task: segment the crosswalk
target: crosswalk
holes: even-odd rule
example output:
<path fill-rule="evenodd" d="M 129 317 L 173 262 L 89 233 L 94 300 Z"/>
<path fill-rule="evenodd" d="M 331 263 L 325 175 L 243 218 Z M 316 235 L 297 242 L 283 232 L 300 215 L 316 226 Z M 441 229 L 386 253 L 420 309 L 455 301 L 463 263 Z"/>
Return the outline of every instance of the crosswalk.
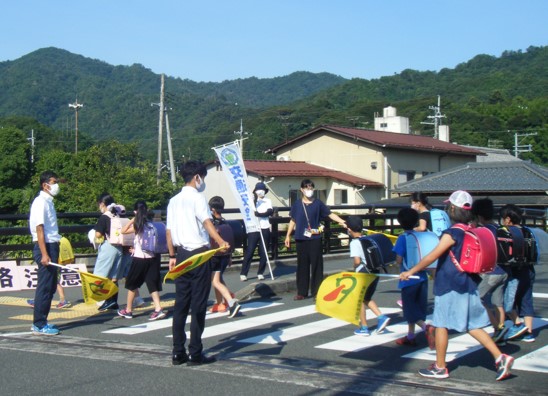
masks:
<path fill-rule="evenodd" d="M 234 342 L 242 344 L 257 344 L 278 345 L 296 341 L 302 338 L 329 332 L 347 326 L 350 333 L 354 328 L 347 323 L 336 319 L 323 317 L 317 313 L 314 305 L 308 305 L 296 308 L 284 309 L 282 302 L 258 302 L 243 303 L 241 311 L 244 317 L 228 320 L 226 318 L 227 312 L 206 315 L 207 324 L 203 334 L 203 339 L 227 335 L 233 336 Z M 399 308 L 381 308 L 381 312 L 392 316 L 393 322 L 388 326 L 383 334 L 374 334 L 369 337 L 351 335 L 316 345 L 314 348 L 336 352 L 356 352 L 375 347 L 394 345 L 395 340 L 407 334 L 408 326 L 402 319 Z M 548 372 L 548 347 L 538 343 L 540 348 L 516 359 L 514 369 L 544 373 Z M 482 348 L 474 338 L 467 334 L 463 334 L 450 337 L 446 360 L 450 362 L 470 354 Z M 173 320 L 169 319 L 120 327 L 104 331 L 103 334 L 133 335 L 171 328 Z M 435 357 L 435 352 L 426 347 L 401 355 L 405 359 L 413 359 L 433 361 Z M 534 318 L 533 327 L 538 330 L 548 326 L 548 318 Z M 253 329 L 253 336 L 247 338 L 244 331 Z M 291 319 L 297 319 L 304 324 L 291 324 Z M 375 317 L 367 310 L 369 320 Z M 486 328 L 487 332 L 492 332 L 493 328 Z M 272 308 L 276 312 L 268 312 Z M 400 349 L 402 353 L 408 350 Z M 187 323 L 191 322 L 189 316 Z"/>

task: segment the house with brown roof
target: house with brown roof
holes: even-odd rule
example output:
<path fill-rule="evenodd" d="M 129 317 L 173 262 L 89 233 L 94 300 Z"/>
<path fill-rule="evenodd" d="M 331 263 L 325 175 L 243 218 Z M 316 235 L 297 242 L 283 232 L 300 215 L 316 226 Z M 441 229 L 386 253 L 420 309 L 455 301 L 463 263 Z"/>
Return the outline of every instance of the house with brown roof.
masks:
<path fill-rule="evenodd" d="M 476 160 L 476 156 L 485 155 L 481 151 L 424 136 L 362 129 L 322 125 L 266 151 L 276 156 L 276 160 L 269 161 L 253 160 L 244 160 L 248 176 L 248 184 L 252 189 L 257 181 L 264 181 L 269 186 L 270 192 L 268 196 L 276 207 L 290 206 L 299 196 L 300 182 L 306 178 L 312 179 L 316 186 L 316 196 L 329 205 L 361 205 L 392 197 L 394 187 L 404 182 L 459 166 Z M 206 193 L 209 197 L 215 195 L 223 196 L 226 207 L 235 208 L 237 204 L 230 191 L 218 164 L 211 163 L 208 168 L 207 188 Z"/>
<path fill-rule="evenodd" d="M 388 132 L 326 125 L 322 125 L 268 150 L 280 161 L 302 161 L 384 185 L 384 190 L 380 198 L 391 198 L 397 185 L 434 173 L 446 170 L 475 161 L 477 156 L 485 155 L 480 150 L 443 141 L 429 137 L 404 133 Z"/>

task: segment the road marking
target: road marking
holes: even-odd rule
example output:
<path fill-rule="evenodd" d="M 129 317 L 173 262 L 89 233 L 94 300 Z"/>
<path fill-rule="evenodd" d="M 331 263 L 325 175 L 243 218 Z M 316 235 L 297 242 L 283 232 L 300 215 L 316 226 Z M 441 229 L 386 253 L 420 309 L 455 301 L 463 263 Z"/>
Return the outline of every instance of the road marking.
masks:
<path fill-rule="evenodd" d="M 462 335 L 449 339 L 448 347 L 446 355 L 446 361 L 449 362 L 483 348 L 483 346 L 476 341 L 473 337 L 468 334 Z M 404 355 L 405 358 L 428 360 L 435 360 L 436 356 L 436 352 L 431 350 L 428 348 L 424 348 L 418 351 Z M 548 325 L 548 319 L 542 318 L 533 318 L 533 328 L 536 329 Z M 492 335 L 493 328 L 490 326 L 484 329 Z M 508 320 L 506 324 L 507 326 L 509 324 Z"/>
<path fill-rule="evenodd" d="M 166 319 L 143 323 L 128 327 L 122 327 L 104 331 L 101 333 L 112 334 L 117 334 L 134 335 L 161 329 L 172 327 L 172 318 L 168 318 Z M 268 302 L 252 302 L 250 303 L 242 304 L 242 308 L 240 312 L 245 312 L 282 305 L 284 303 Z M 206 320 L 227 316 L 229 313 L 213 313 L 206 316 Z M 186 323 L 190 323 L 191 317 L 188 315 Z"/>
<path fill-rule="evenodd" d="M 331 318 L 304 324 L 305 325 L 296 326 L 281 330 L 267 333 L 258 336 L 236 341 L 241 343 L 258 344 L 280 344 L 292 340 L 304 337 L 348 325 L 348 323 L 341 320 Z"/>
<path fill-rule="evenodd" d="M 534 291 L 533 296 L 533 298 L 548 298 L 548 293 L 535 293 Z"/>
<path fill-rule="evenodd" d="M 252 328 L 258 327 L 263 325 L 282 321 L 304 316 L 317 313 L 314 305 L 311 305 L 302 307 L 273 313 L 234 321 L 230 321 L 224 324 L 206 327 L 201 339 L 222 335 L 233 332 L 238 332 Z M 189 336 L 191 332 L 187 331 L 187 336 Z M 173 337 L 170 335 L 166 337 Z"/>
<path fill-rule="evenodd" d="M 545 346 L 537 350 L 521 357 L 515 360 L 512 370 L 516 370 L 533 371 L 535 372 L 548 373 L 548 346 Z"/>

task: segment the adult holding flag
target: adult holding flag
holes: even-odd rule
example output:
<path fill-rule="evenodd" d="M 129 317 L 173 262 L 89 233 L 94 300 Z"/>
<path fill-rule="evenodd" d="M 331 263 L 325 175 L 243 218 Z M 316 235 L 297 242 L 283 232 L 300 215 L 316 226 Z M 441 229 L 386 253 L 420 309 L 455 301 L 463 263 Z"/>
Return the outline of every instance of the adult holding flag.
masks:
<path fill-rule="evenodd" d="M 304 300 L 308 295 L 309 285 L 312 297 L 316 296 L 324 275 L 322 244 L 322 237 L 323 227 L 320 221 L 327 217 L 346 228 L 344 220 L 334 213 L 320 200 L 315 198 L 314 184 L 312 180 L 308 179 L 304 179 L 301 183 L 301 189 L 302 199 L 298 200 L 293 203 L 289 214 L 291 218 L 287 231 L 285 241 L 285 245 L 288 249 L 291 243 L 290 240 L 292 232 L 295 231 L 294 239 L 296 243 L 297 261 L 297 271 L 296 275 L 297 293 L 293 300 Z"/>
<path fill-rule="evenodd" d="M 196 161 L 188 161 L 183 166 L 180 172 L 186 184 L 179 193 L 170 200 L 167 209 L 167 222 L 166 227 L 169 256 L 169 267 L 170 271 L 178 264 L 195 255 L 209 250 L 210 236 L 221 247 L 229 247 L 216 230 L 211 220 L 209 206 L 206 198 L 202 193 L 205 189 L 205 178 L 207 174 L 207 170 L 203 163 Z M 173 341 L 172 364 L 202 365 L 215 362 L 216 358 L 203 355 L 202 335 L 205 327 L 205 320 L 208 298 L 211 286 L 211 273 L 209 264 L 205 263 L 183 274 L 175 279 L 176 293 L 172 327 Z M 189 310 L 191 311 L 190 338 L 187 355 L 185 347 L 186 339 L 185 326 Z M 234 317 L 241 307 L 236 303 L 231 309 L 229 316 Z"/>

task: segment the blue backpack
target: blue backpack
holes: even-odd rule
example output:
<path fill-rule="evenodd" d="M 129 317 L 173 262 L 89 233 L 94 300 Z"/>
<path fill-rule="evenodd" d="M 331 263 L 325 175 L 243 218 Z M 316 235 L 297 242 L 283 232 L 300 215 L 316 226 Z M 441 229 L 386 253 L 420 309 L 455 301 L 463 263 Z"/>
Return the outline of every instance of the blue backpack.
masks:
<path fill-rule="evenodd" d="M 420 260 L 430 253 L 439 243 L 439 237 L 434 233 L 429 231 L 423 232 L 411 231 L 413 232 L 405 232 L 406 244 L 406 256 L 403 265 L 406 270 L 410 269 L 420 262 Z M 436 268 L 438 260 L 435 260 L 429 267 Z"/>
<path fill-rule="evenodd" d="M 166 231 L 166 227 L 163 223 L 159 222 L 146 222 L 141 235 L 141 246 L 142 250 L 150 253 L 157 254 L 163 254 L 168 252 L 167 244 Z"/>
<path fill-rule="evenodd" d="M 432 230 L 439 238 L 441 236 L 442 232 L 451 227 L 451 221 L 448 215 L 445 211 L 438 209 L 433 208 L 430 211 Z"/>

